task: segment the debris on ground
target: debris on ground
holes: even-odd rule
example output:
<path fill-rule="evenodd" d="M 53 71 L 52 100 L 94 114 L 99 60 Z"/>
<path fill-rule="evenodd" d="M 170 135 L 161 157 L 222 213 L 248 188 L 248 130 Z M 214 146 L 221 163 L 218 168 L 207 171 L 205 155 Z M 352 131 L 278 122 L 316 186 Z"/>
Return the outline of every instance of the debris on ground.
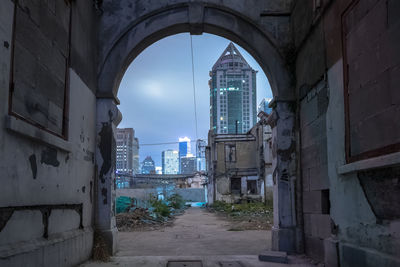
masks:
<path fill-rule="evenodd" d="M 177 194 L 173 194 L 166 200 L 162 199 L 152 198 L 148 201 L 144 202 L 140 202 L 134 198 L 124 197 L 117 198 L 117 208 L 116 223 L 119 231 L 137 231 L 156 230 L 167 226 L 171 226 L 176 216 L 183 214 L 186 207 L 185 202 L 181 196 Z M 118 202 L 120 206 L 118 208 Z"/>
<path fill-rule="evenodd" d="M 214 204 L 208 206 L 207 209 L 211 212 L 213 212 L 220 216 L 225 217 L 232 224 L 230 229 L 227 231 L 259 230 L 270 230 L 273 223 L 273 213 L 272 202 L 263 203 L 259 202 L 247 203 L 233 204 L 220 201 L 215 201 Z"/>
<path fill-rule="evenodd" d="M 110 258 L 110 254 L 107 248 L 107 246 L 103 236 L 98 232 L 96 231 L 94 234 L 94 239 L 92 252 L 93 256 L 93 260 L 97 261 L 108 262 Z"/>

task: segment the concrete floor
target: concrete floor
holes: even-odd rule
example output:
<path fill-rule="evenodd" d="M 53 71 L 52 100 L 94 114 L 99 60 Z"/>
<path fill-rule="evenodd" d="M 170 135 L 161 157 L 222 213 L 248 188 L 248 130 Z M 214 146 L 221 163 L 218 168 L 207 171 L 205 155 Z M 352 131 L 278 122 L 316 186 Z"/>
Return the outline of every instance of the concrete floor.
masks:
<path fill-rule="evenodd" d="M 81 267 L 106 266 L 142 266 L 144 267 L 161 266 L 165 267 L 168 261 L 177 260 L 201 260 L 204 266 L 239 266 L 243 267 L 251 266 L 255 267 L 262 266 L 288 266 L 283 264 L 267 263 L 258 261 L 258 254 L 270 249 L 271 239 L 271 232 L 266 230 L 240 231 L 228 231 L 230 228 L 230 223 L 217 217 L 216 215 L 200 208 L 189 208 L 184 215 L 178 217 L 172 227 L 168 227 L 161 230 L 140 232 L 118 232 L 118 250 L 116 256 L 108 263 L 88 262 Z M 291 257 L 291 262 L 296 262 L 295 266 L 312 266 L 304 263 L 307 261 L 297 258 Z M 238 261 L 242 265 L 236 265 Z M 223 265 L 224 261 L 227 265 Z M 185 265 L 189 267 L 193 265 Z"/>

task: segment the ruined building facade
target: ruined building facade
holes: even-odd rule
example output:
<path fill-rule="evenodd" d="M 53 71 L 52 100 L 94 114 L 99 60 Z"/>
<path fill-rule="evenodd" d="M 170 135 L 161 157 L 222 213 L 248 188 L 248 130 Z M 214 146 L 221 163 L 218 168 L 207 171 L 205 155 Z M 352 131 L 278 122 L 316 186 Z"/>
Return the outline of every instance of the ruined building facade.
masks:
<path fill-rule="evenodd" d="M 0 169 L 3 185 L 0 189 L 0 266 L 72 266 L 90 258 L 94 232 L 102 236 L 110 252 L 116 250 L 115 200 L 116 128 L 121 119 L 117 96 L 119 84 L 128 65 L 148 46 L 164 37 L 183 32 L 194 34 L 211 33 L 230 39 L 248 51 L 257 61 L 268 77 L 273 94 L 272 113 L 268 120 L 272 133 L 272 163 L 276 214 L 272 234 L 272 249 L 303 253 L 329 266 L 399 266 L 400 236 L 399 232 L 400 104 L 399 83 L 400 71 L 400 6 L 398 0 L 327 0 L 315 1 L 299 0 L 241 1 L 198 0 L 150 1 L 133 0 L 73 1 L 23 1 L 1 0 L 0 8 Z"/>

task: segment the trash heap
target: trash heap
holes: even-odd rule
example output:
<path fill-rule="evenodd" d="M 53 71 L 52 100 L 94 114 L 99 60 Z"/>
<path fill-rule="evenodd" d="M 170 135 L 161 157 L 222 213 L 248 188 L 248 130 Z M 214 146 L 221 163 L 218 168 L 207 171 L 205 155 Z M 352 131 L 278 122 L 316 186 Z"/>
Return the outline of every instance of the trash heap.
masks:
<path fill-rule="evenodd" d="M 175 216 L 182 214 L 186 207 L 185 202 L 181 196 L 177 194 L 174 194 L 165 200 L 151 197 L 149 201 L 141 201 L 137 199 L 123 196 L 117 198 L 117 211 L 116 220 L 118 231 L 129 231 L 152 230 L 158 229 L 172 224 Z"/>

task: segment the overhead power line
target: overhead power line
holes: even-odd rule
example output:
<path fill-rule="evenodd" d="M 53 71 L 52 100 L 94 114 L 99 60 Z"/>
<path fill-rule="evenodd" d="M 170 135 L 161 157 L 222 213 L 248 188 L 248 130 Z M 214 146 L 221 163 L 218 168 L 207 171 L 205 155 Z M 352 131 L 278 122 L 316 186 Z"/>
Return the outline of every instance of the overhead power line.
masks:
<path fill-rule="evenodd" d="M 192 36 L 190 33 L 191 56 L 192 70 L 192 77 L 193 89 L 193 93 L 194 109 L 195 123 L 196 139 L 198 139 L 198 131 L 197 114 L 196 96 L 195 79 L 194 61 L 193 50 L 193 45 Z"/>
<path fill-rule="evenodd" d="M 152 146 L 163 145 L 178 144 L 180 143 L 178 142 L 165 142 L 161 143 L 154 143 L 142 144 L 138 144 L 141 146 Z M 189 142 L 195 142 L 198 140 L 192 140 Z"/>

